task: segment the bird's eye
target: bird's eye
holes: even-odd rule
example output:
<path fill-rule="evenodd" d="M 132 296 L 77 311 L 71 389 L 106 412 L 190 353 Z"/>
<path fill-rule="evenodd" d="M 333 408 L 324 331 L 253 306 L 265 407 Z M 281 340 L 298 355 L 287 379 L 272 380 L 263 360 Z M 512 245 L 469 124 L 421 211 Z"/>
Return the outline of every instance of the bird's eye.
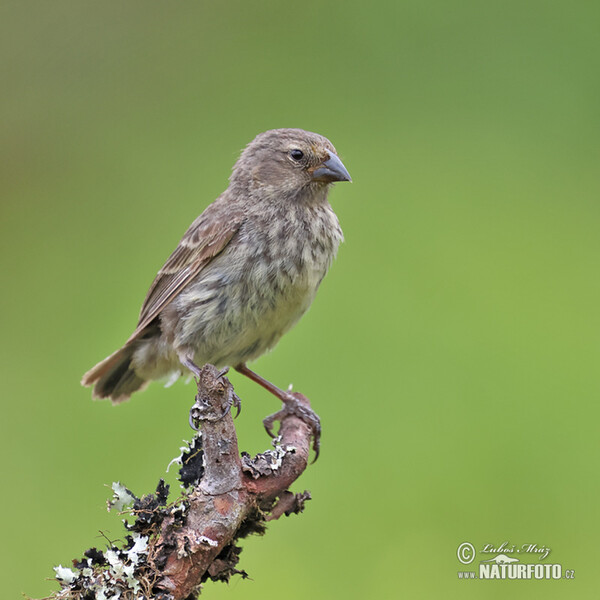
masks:
<path fill-rule="evenodd" d="M 301 150 L 297 149 L 293 149 L 289 153 L 292 159 L 296 161 L 300 161 L 304 156 L 304 154 Z"/>

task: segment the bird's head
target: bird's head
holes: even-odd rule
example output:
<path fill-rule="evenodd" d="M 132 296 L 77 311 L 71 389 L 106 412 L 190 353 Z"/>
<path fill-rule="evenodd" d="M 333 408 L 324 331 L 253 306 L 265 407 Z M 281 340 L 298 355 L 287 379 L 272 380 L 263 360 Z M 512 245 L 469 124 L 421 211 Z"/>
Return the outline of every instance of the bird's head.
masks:
<path fill-rule="evenodd" d="M 293 196 L 305 190 L 325 191 L 329 184 L 339 181 L 351 181 L 351 177 L 336 152 L 335 148 L 328 139 L 318 134 L 298 129 L 275 129 L 259 134 L 243 151 L 239 159 L 234 166 L 230 180 L 233 185 L 241 184 L 251 190 L 261 192 L 268 195 Z"/>

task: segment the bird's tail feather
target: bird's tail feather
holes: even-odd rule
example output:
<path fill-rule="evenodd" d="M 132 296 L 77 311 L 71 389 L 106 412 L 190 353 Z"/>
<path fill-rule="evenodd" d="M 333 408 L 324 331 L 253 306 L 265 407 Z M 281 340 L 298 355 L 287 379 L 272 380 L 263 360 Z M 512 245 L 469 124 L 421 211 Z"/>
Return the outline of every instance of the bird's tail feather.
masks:
<path fill-rule="evenodd" d="M 127 344 L 96 365 L 82 377 L 81 384 L 87 387 L 93 385 L 93 399 L 110 398 L 113 403 L 118 403 L 128 399 L 132 393 L 146 386 L 148 382 L 136 374 L 131 364 L 132 357 L 135 350 L 135 344 Z"/>

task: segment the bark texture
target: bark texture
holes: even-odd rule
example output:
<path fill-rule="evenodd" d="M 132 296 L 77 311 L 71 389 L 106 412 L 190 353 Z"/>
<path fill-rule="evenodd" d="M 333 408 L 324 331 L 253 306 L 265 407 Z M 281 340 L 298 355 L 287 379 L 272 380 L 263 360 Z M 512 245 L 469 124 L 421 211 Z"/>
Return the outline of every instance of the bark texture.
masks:
<path fill-rule="evenodd" d="M 294 494 L 287 489 L 307 467 L 312 433 L 308 425 L 294 415 L 285 415 L 282 419 L 278 438 L 274 442 L 274 448 L 253 457 L 239 452 L 236 431 L 230 409 L 239 402 L 228 379 L 211 365 L 205 365 L 197 382 L 197 396 L 191 414 L 202 431 L 182 454 L 180 474 L 182 483 L 191 491 L 173 502 L 167 503 L 168 487 L 161 481 L 155 493 L 138 498 L 118 483 L 114 485 L 116 500 L 111 503 L 119 509 L 129 498 L 134 504 L 128 513 L 136 519 L 125 527 L 130 531 L 123 548 L 112 545 L 106 550 L 88 549 L 80 561 L 73 561 L 74 569 L 59 567 L 55 569 L 62 588 L 51 597 L 77 599 L 112 597 L 118 592 L 123 600 L 181 600 L 195 598 L 206 579 L 227 581 L 233 574 L 247 575 L 236 568 L 241 550 L 235 542 L 251 533 L 264 533 L 266 522 L 302 510 L 309 493 Z M 308 400 L 300 394 L 294 395 L 308 407 Z"/>

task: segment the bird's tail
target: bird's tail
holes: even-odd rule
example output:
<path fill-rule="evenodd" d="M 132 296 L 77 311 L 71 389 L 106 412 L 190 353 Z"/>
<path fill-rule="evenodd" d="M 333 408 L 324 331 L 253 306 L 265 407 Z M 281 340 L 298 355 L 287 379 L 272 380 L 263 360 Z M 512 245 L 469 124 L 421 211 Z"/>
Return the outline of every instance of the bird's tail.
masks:
<path fill-rule="evenodd" d="M 136 374 L 131 364 L 132 357 L 136 348 L 135 344 L 127 344 L 96 365 L 83 376 L 81 384 L 86 387 L 93 386 L 93 399 L 110 398 L 114 404 L 127 400 L 133 392 L 145 387 L 148 382 Z"/>

